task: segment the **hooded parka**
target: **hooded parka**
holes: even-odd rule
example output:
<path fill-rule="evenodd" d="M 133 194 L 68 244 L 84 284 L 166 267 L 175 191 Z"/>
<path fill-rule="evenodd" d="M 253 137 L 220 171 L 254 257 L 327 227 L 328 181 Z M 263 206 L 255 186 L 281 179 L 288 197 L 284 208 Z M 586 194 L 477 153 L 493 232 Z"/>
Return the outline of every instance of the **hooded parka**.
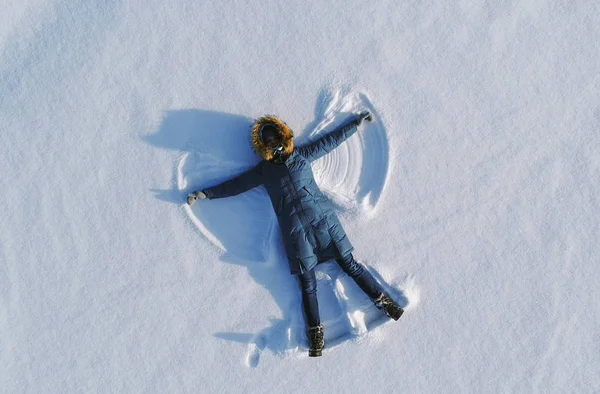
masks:
<path fill-rule="evenodd" d="M 327 154 L 356 132 L 359 118 L 352 119 L 330 133 L 309 144 L 299 147 L 294 147 L 292 130 L 282 121 L 274 116 L 265 116 L 257 120 L 252 128 L 252 140 L 254 149 L 264 159 L 253 168 L 230 180 L 203 191 L 209 199 L 223 198 L 236 195 L 262 185 L 266 188 L 279 223 L 291 272 L 296 275 L 301 274 L 312 269 L 320 262 L 345 256 L 353 251 L 353 247 L 339 221 L 328 198 L 321 192 L 315 181 L 310 163 Z M 281 133 L 284 154 L 281 160 L 274 158 L 273 151 L 266 146 L 260 138 L 260 127 L 269 123 L 277 126 Z"/>

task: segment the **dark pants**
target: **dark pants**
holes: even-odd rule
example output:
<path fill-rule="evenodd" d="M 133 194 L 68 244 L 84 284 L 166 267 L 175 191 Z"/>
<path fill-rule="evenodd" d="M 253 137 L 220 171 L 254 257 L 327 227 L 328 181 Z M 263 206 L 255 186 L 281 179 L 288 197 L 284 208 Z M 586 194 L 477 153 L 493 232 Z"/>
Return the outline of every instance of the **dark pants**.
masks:
<path fill-rule="evenodd" d="M 360 264 L 356 262 L 352 254 L 349 254 L 336 260 L 344 272 L 353 279 L 362 290 L 372 299 L 376 298 L 384 291 L 381 287 L 370 273 Z M 307 323 L 309 327 L 320 325 L 320 320 L 317 296 L 317 282 L 314 268 L 298 276 L 301 284 L 303 305 Z"/>

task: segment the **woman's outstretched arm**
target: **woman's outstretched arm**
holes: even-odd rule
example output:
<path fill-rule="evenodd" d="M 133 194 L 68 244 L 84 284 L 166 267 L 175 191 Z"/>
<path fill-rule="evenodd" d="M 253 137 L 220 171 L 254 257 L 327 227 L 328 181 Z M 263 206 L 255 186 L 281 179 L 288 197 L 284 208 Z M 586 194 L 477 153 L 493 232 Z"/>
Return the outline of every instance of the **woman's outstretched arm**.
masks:
<path fill-rule="evenodd" d="M 311 162 L 320 158 L 333 150 L 356 132 L 363 119 L 367 119 L 368 121 L 372 121 L 372 115 L 368 112 L 364 112 L 356 115 L 331 132 L 311 143 L 296 148 L 297 153 L 301 155 Z"/>
<path fill-rule="evenodd" d="M 237 195 L 259 186 L 263 183 L 262 178 L 260 164 L 253 168 L 229 180 L 212 187 L 202 190 L 208 199 L 214 199 L 228 197 Z"/>

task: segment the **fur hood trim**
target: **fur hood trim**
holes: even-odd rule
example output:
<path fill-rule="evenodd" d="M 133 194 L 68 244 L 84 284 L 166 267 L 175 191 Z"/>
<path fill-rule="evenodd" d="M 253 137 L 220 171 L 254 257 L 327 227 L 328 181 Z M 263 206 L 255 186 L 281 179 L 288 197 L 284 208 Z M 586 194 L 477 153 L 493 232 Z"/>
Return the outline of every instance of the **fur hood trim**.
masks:
<path fill-rule="evenodd" d="M 252 144 L 255 151 L 258 154 L 264 159 L 268 161 L 273 160 L 273 152 L 263 142 L 260 137 L 260 131 L 261 127 L 267 124 L 271 124 L 277 127 L 280 131 L 282 139 L 282 145 L 286 156 L 290 156 L 294 152 L 293 132 L 287 125 L 287 124 L 277 117 L 273 115 L 266 115 L 257 119 L 252 127 Z"/>

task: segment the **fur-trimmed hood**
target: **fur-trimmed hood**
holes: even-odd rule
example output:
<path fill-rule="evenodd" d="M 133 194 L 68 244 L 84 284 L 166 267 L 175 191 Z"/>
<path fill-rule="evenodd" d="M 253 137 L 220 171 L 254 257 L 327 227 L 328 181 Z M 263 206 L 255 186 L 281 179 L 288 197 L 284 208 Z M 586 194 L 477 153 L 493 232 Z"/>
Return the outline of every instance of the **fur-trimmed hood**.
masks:
<path fill-rule="evenodd" d="M 273 115 L 267 115 L 257 119 L 252 127 L 252 144 L 255 151 L 258 154 L 264 159 L 268 161 L 273 160 L 274 156 L 272 150 L 267 147 L 260 138 L 260 131 L 261 127 L 267 124 L 272 124 L 280 130 L 280 134 L 282 138 L 282 144 L 285 156 L 290 156 L 294 150 L 293 132 L 287 125 L 287 124 L 277 117 Z"/>

